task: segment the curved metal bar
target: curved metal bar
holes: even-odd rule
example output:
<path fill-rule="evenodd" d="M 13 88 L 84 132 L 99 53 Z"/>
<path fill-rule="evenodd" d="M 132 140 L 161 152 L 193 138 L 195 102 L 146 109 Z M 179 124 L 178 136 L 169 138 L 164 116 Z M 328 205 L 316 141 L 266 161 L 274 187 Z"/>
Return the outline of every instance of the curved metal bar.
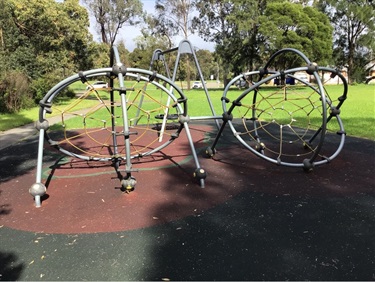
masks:
<path fill-rule="evenodd" d="M 330 68 L 326 67 L 320 67 L 318 68 L 320 71 L 324 71 L 333 73 L 339 77 L 343 84 L 343 88 L 344 88 L 342 96 L 340 97 L 338 105 L 336 107 L 338 110 L 347 98 L 348 90 L 348 84 L 346 78 L 340 72 L 335 69 Z"/>
<path fill-rule="evenodd" d="M 170 89 L 166 88 L 162 83 L 164 78 L 160 75 L 158 77 L 161 82 L 154 80 L 150 83 L 161 89 L 162 91 L 171 96 L 172 101 L 176 104 L 179 114 L 185 115 L 184 104 L 187 102 L 181 90 L 177 88 L 174 89 L 174 93 L 180 93 L 180 98 L 175 97 Z M 59 86 L 54 88 L 54 91 L 49 92 L 46 96 L 48 102 L 52 102 L 60 92 L 71 84 L 75 82 L 80 79 L 77 75 L 73 75 L 62 83 L 59 84 Z M 143 76 L 138 76 L 139 69 L 128 69 L 126 76 L 134 78 L 138 78 L 144 81 L 149 82 L 149 77 Z M 84 74 L 88 77 L 92 77 L 99 76 L 106 73 L 108 69 L 100 69 L 96 70 L 92 70 Z M 47 132 L 47 139 L 50 144 L 54 144 L 53 139 L 49 138 Z M 86 155 L 81 157 L 77 154 L 71 155 L 78 158 L 86 159 Z M 94 160 L 111 160 L 111 158 L 94 158 Z M 154 73 L 147 71 L 142 71 L 142 74 L 149 75 Z M 157 147 L 153 152 L 157 151 L 166 146 L 162 145 Z M 182 130 L 183 126 L 181 124 L 177 132 L 178 133 Z M 176 138 L 172 137 L 170 141 L 165 141 L 169 143 L 168 144 Z M 129 157 L 133 158 L 140 155 L 139 154 Z M 66 150 L 64 150 L 63 154 L 66 154 Z M 149 153 L 145 153 L 144 155 L 149 155 Z M 127 158 L 122 158 L 124 161 Z M 45 116 L 42 117 L 44 120 Z"/>
<path fill-rule="evenodd" d="M 113 138 L 114 155 L 116 164 L 115 168 L 121 181 L 122 185 L 135 185 L 135 179 L 131 177 L 132 167 L 131 159 L 140 157 L 150 155 L 165 148 L 176 139 L 181 131 L 185 128 L 187 137 L 191 147 L 192 153 L 197 169 L 201 170 L 198 159 L 188 125 L 187 108 L 187 99 L 181 89 L 168 78 L 154 72 L 148 70 L 133 68 L 126 68 L 122 65 L 117 48 L 112 48 L 110 56 L 110 61 L 111 67 L 95 69 L 81 72 L 71 76 L 61 81 L 49 90 L 40 102 L 39 119 L 39 124 L 44 123 L 47 114 L 51 113 L 53 103 L 60 93 L 74 83 L 81 80 L 84 82 L 88 79 L 104 76 L 109 78 L 110 83 L 111 123 Z M 171 134 L 170 138 L 155 148 L 150 148 L 145 152 L 140 152 L 133 155 L 129 152 L 131 146 L 129 137 L 130 129 L 127 108 L 126 92 L 130 89 L 125 88 L 125 78 L 129 78 L 133 81 L 143 81 L 153 85 L 163 93 L 167 95 L 177 112 L 178 116 L 182 117 L 175 133 Z M 37 173 L 36 178 L 37 182 L 30 188 L 33 192 L 35 202 L 37 206 L 41 205 L 40 196 L 43 194 L 38 192 L 46 188 L 41 182 L 41 178 L 43 151 L 43 142 L 46 140 L 63 154 L 88 161 L 114 161 L 113 156 L 107 157 L 95 154 L 90 156 L 74 152 L 61 146 L 50 138 L 47 132 L 49 126 L 47 122 L 40 127 L 40 139 L 38 151 L 38 156 Z M 125 146 L 125 156 L 118 155 L 114 115 L 114 91 L 119 91 L 121 102 L 121 106 L 123 122 L 123 131 Z M 120 161 L 125 161 L 126 165 L 125 169 L 126 175 L 123 179 L 119 169 Z M 202 189 L 204 186 L 204 177 L 200 178 L 198 176 Z M 114 79 L 118 78 L 119 88 L 116 89 Z"/>
<path fill-rule="evenodd" d="M 147 70 L 134 68 L 127 68 L 127 75 L 130 75 L 132 73 L 136 73 L 144 75 L 140 78 L 145 81 L 149 81 L 149 76 L 155 75 L 156 78 L 166 82 L 167 84 L 172 85 L 175 91 L 177 92 L 179 101 L 184 104 L 186 104 L 187 98 L 180 88 L 176 85 L 169 79 L 163 75 L 157 74 Z M 56 95 L 69 85 L 80 80 L 79 74 L 75 74 L 67 78 L 60 82 L 50 89 L 41 101 L 48 103 L 52 101 Z M 86 78 L 90 78 L 100 76 L 107 76 L 112 72 L 112 68 L 98 68 L 100 69 L 95 69 L 82 72 L 82 75 L 86 77 Z M 171 92 L 160 84 L 157 84 L 165 88 L 167 93 Z M 150 83 L 155 84 L 155 80 Z"/>
<path fill-rule="evenodd" d="M 311 63 L 307 56 L 305 54 L 298 50 L 293 48 L 284 48 L 274 53 L 270 58 L 265 65 L 264 69 L 268 69 L 269 66 L 275 58 L 284 53 L 291 52 L 296 54 L 302 58 L 307 64 L 309 64 Z"/>
<path fill-rule="evenodd" d="M 343 135 L 337 150 L 329 157 L 322 161 L 316 160 L 323 146 L 325 138 L 327 123 L 332 116 L 327 119 L 327 107 L 326 94 L 318 73 L 318 71 L 323 70 L 332 71 L 332 69 L 324 68 L 317 68 L 313 73 L 314 77 L 317 82 L 317 86 L 305 81 L 301 81 L 304 85 L 309 87 L 320 96 L 321 103 L 322 119 L 321 125 L 314 136 L 317 137 L 320 133 L 320 137 L 316 147 L 312 152 L 312 156 L 310 157 L 309 162 L 314 165 L 319 165 L 328 162 L 338 155 L 342 148 L 345 137 Z M 225 89 L 224 92 L 222 101 L 223 111 L 229 114 L 234 110 L 249 93 L 258 91 L 256 90 L 262 85 L 280 76 L 282 72 L 273 71 L 268 73 L 269 76 L 260 80 L 247 89 L 234 100 L 227 111 L 227 105 L 228 101 L 227 96 L 230 87 L 236 83 L 236 81 L 245 76 L 256 75 L 261 73 L 258 71 L 254 71 L 239 75 L 231 80 Z M 242 138 L 238 133 L 233 122 L 229 119 L 228 121 L 230 128 L 236 138 L 248 149 L 256 155 L 278 165 L 281 165 L 297 167 L 302 167 L 306 166 L 303 162 L 299 163 L 292 163 L 283 161 L 279 159 L 274 159 L 267 156 L 261 150 L 260 152 L 252 147 L 245 141 Z M 293 73 L 302 71 L 306 72 L 310 69 L 307 67 L 300 67 L 291 69 L 283 71 L 284 75 L 296 78 Z M 254 118 L 253 125 L 254 123 L 255 137 L 257 142 L 259 143 L 262 141 L 257 133 L 256 121 Z M 220 131 L 212 147 L 213 151 L 218 141 Z M 290 49 L 279 51 L 277 55 L 286 52 L 291 51 Z M 339 120 L 340 131 L 343 131 L 343 126 L 341 120 Z M 344 100 L 346 97 L 347 87 L 344 85 Z M 255 104 L 257 98 L 255 93 L 253 99 L 253 103 Z M 255 117 L 255 111 L 253 108 L 253 117 Z M 339 105 L 341 105 L 343 101 L 340 101 Z M 303 53 L 297 52 L 300 53 L 303 57 Z M 305 58 L 306 62 L 309 60 Z M 343 78 L 342 75 L 339 76 Z"/>
<path fill-rule="evenodd" d="M 41 206 L 41 196 L 46 192 L 41 177 L 43 150 L 43 143 L 45 139 L 66 155 L 84 160 L 105 161 L 114 161 L 116 171 L 119 177 L 122 176 L 118 169 L 121 161 L 125 161 L 126 180 L 131 178 L 132 166 L 131 160 L 141 156 L 147 156 L 163 149 L 175 140 L 184 127 L 197 170 L 198 178 L 203 189 L 205 173 L 200 166 L 188 125 L 189 120 L 187 108 L 187 98 L 179 87 L 171 79 L 150 70 L 127 68 L 123 65 L 117 48 L 113 47 L 110 51 L 110 66 L 81 72 L 62 80 L 49 90 L 40 102 L 39 118 L 38 122 L 39 136 L 38 158 L 36 182 L 29 191 L 34 197 L 37 206 Z M 230 81 L 225 88 L 222 97 L 223 121 L 211 148 L 213 152 L 227 123 L 236 139 L 246 148 L 257 156 L 277 165 L 306 168 L 328 163 L 340 153 L 344 145 L 345 137 L 344 125 L 340 117 L 340 108 L 347 97 L 348 85 L 344 76 L 335 69 L 313 65 L 305 54 L 294 48 L 284 48 L 274 53 L 265 64 L 264 69 L 247 72 L 237 76 Z M 60 146 L 47 133 L 49 125 L 45 118 L 50 111 L 54 100 L 61 92 L 72 84 L 80 80 L 84 83 L 87 79 L 106 76 L 109 80 L 112 145 L 114 149 L 112 156 L 97 154 L 89 156 L 75 153 Z M 168 95 L 168 107 L 171 100 L 176 109 L 179 120 L 179 125 L 169 139 L 154 148 L 148 147 L 146 152 L 131 154 L 130 127 L 128 112 L 127 89 L 125 84 L 126 78 L 150 83 Z M 268 120 L 263 114 L 268 107 L 263 107 L 264 96 L 260 91 L 260 87 L 278 77 L 284 76 L 294 78 L 313 91 L 310 95 L 318 95 L 319 99 L 306 98 L 309 106 L 306 110 L 302 107 L 297 108 L 305 114 L 308 127 L 302 131 L 293 120 L 288 122 L 278 121 L 274 123 L 280 127 L 280 135 L 272 133 L 267 127 L 271 122 L 263 123 L 260 118 Z M 307 142 L 308 153 L 301 155 L 308 155 L 310 159 L 306 159 L 299 163 L 282 160 L 282 156 L 296 156 L 284 151 L 285 138 L 285 132 L 294 138 L 288 142 L 299 144 L 309 136 L 312 128 L 317 128 Z M 340 139 L 337 149 L 329 156 L 322 156 L 321 151 L 325 142 L 327 130 L 327 124 L 335 117 L 339 130 Z M 281 71 L 267 70 L 277 58 L 286 53 L 292 53 L 300 57 L 308 65 L 303 67 L 296 67 Z M 332 76 L 338 76 L 343 85 L 343 94 L 337 99 L 332 99 L 326 90 L 318 72 L 330 72 Z M 118 154 L 117 134 L 115 126 L 115 107 L 114 94 L 115 90 L 119 92 L 121 101 L 121 112 L 123 128 L 121 133 L 124 137 L 125 149 L 125 157 Z M 253 83 L 231 102 L 230 107 L 226 107 L 230 101 L 227 96 L 232 86 L 241 78 L 258 76 L 259 80 Z M 260 149 L 253 147 L 240 136 L 247 133 L 253 141 L 262 144 L 262 132 L 269 135 L 278 149 L 269 148 L 268 152 L 277 156 L 273 158 L 266 155 L 266 147 Z M 243 117 L 245 132 L 236 131 L 236 126 L 232 120 L 234 108 L 243 106 L 245 110 Z M 311 83 L 300 79 L 293 74 L 297 72 L 305 72 L 314 77 L 316 84 Z M 310 120 L 318 115 L 322 118 L 320 125 L 320 119 L 310 127 Z M 215 115 L 206 117 L 195 117 L 195 119 L 213 119 L 217 122 L 218 117 Z M 118 79 L 119 88 L 115 87 L 115 78 Z M 243 104 L 250 93 L 248 105 Z M 250 116 L 248 125 L 245 118 L 248 113 Z M 297 105 L 291 97 L 292 107 Z M 309 114 L 319 108 L 311 118 Z M 283 102 L 282 107 L 291 105 Z M 167 114 L 163 116 L 166 123 Z M 138 106 L 142 106 L 143 98 Z M 273 98 L 272 94 L 266 98 Z M 322 160 L 318 160 L 318 156 L 322 157 Z M 76 146 L 68 141 L 69 145 Z M 274 115 L 271 110 L 270 116 Z M 247 129 L 253 127 L 252 131 Z M 101 101 L 101 97 L 96 97 Z M 311 145 L 314 140 L 315 145 Z"/>
<path fill-rule="evenodd" d="M 330 68 L 324 67 L 320 67 L 317 69 L 324 71 L 334 73 L 339 76 L 339 77 L 343 84 L 344 90 L 342 96 L 340 96 L 338 100 L 339 102 L 337 106 L 332 105 L 332 101 L 327 101 L 328 106 L 329 104 L 330 110 L 330 114 L 326 119 L 326 123 L 328 124 L 333 117 L 336 117 L 339 125 L 340 131 L 344 135 L 344 127 L 342 122 L 339 116 L 336 112 L 336 110 L 339 110 L 342 104 L 343 104 L 347 97 L 348 87 L 347 81 L 343 75 L 336 70 Z M 323 128 L 319 128 L 316 132 L 308 141 L 309 143 L 313 142 L 313 141 Z M 339 145 L 340 146 L 338 147 L 342 147 L 345 140 L 345 136 L 344 136 L 343 136 Z M 339 149 L 341 152 L 341 148 Z M 334 155 L 337 156 L 337 154 Z"/>

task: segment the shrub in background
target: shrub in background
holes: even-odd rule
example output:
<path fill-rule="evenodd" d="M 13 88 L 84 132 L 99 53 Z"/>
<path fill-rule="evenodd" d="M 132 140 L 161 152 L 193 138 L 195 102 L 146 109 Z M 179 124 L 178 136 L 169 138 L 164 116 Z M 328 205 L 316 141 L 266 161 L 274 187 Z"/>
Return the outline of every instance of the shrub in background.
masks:
<path fill-rule="evenodd" d="M 3 75 L 0 81 L 0 112 L 5 113 L 11 113 L 18 112 L 19 110 L 31 107 L 35 105 L 33 100 L 31 91 L 30 86 L 30 79 L 23 73 L 19 71 L 10 71 Z"/>

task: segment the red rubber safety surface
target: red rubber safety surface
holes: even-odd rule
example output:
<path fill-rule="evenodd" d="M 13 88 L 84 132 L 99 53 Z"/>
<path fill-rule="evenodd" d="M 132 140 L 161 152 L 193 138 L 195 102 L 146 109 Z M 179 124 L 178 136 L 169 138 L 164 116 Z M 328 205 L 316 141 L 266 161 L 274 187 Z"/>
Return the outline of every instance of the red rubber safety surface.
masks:
<path fill-rule="evenodd" d="M 88 233 L 121 231 L 142 228 L 175 220 L 197 213 L 223 202 L 234 194 L 240 192 L 243 187 L 235 185 L 226 185 L 222 188 L 214 184 L 216 180 L 223 181 L 229 177 L 224 164 L 209 162 L 205 164 L 210 175 L 207 180 L 208 188 L 201 189 L 198 181 L 193 178 L 195 166 L 184 129 L 180 137 L 161 151 L 138 160 L 132 160 L 133 168 L 140 170 L 131 174 L 137 181 L 136 189 L 129 193 L 125 193 L 120 190 L 121 185 L 111 164 L 106 162 L 88 162 L 73 158 L 65 158 L 56 163 L 44 163 L 43 181 L 48 187 L 47 195 L 43 199 L 41 208 L 36 208 L 28 191 L 29 186 L 35 182 L 35 169 L 22 176 L 0 185 L 2 193 L 1 201 L 13 211 L 2 218 L 1 222 L 6 226 L 15 229 L 35 232 L 54 233 Z M 212 129 L 208 126 L 199 126 L 191 130 L 196 149 L 201 150 L 209 145 L 205 142 L 205 133 Z M 164 207 L 162 212 L 154 213 L 160 206 Z M 60 156 L 55 157 L 56 162 Z"/>
<path fill-rule="evenodd" d="M 374 183 L 369 171 L 373 169 L 366 158 L 361 158 L 361 153 L 350 149 L 346 150 L 331 164 L 316 168 L 313 173 L 304 173 L 302 169 L 279 167 L 258 158 L 245 149 L 234 140 L 222 143 L 213 159 L 204 158 L 198 153 L 201 166 L 208 173 L 204 189 L 200 188 L 199 184 L 193 177 L 195 166 L 184 129 L 180 137 L 162 151 L 138 161 L 133 159 L 134 168 L 140 170 L 131 174 L 137 179 L 136 190 L 128 194 L 120 191 L 120 183 L 113 168 L 107 163 L 94 162 L 92 163 L 70 158 L 60 161 L 57 166 L 53 167 L 54 162 L 58 160 L 58 155 L 44 165 L 43 182 L 48 181 L 47 196 L 43 198 L 42 207 L 36 209 L 28 189 L 35 181 L 35 168 L 22 175 L 0 183 L 2 213 L 1 214 L 1 225 L 15 229 L 35 232 L 72 234 L 81 233 L 114 232 L 143 228 L 176 220 L 195 215 L 225 202 L 244 190 L 270 194 L 287 195 L 309 195 L 313 197 L 344 196 L 360 193 L 373 193 Z M 205 143 L 206 133 L 216 129 L 206 125 L 195 125 L 190 129 L 197 151 L 203 151 L 210 143 Z"/>

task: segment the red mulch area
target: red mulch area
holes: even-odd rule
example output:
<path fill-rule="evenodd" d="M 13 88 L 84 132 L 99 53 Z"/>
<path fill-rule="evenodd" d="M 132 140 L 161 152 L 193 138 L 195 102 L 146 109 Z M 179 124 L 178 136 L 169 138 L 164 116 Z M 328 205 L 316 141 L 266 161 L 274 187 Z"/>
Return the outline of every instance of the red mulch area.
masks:
<path fill-rule="evenodd" d="M 28 192 L 28 186 L 35 182 L 35 170 L 14 181 L 11 186 L 2 189 L 2 197 L 12 208 L 12 212 L 2 221 L 4 225 L 12 228 L 30 231 L 50 233 L 78 233 L 111 232 L 141 228 L 189 216 L 225 201 L 228 197 L 241 191 L 237 186 L 229 186 L 222 190 L 213 189 L 212 185 L 205 189 L 200 188 L 199 183 L 192 177 L 195 167 L 189 143 L 183 129 L 181 136 L 161 151 L 149 156 L 132 160 L 133 168 L 140 170 L 131 174 L 137 179 L 136 189 L 128 194 L 120 191 L 121 186 L 114 169 L 109 162 L 89 162 L 73 158 L 64 158 L 54 164 L 44 164 L 43 181 L 48 187 L 47 195 L 43 199 L 41 208 L 34 208 L 32 197 Z M 213 129 L 209 126 L 196 126 L 190 130 L 197 150 L 207 147 L 208 143 L 204 142 L 206 133 Z M 215 172 L 225 176 L 224 169 L 211 163 L 209 168 L 214 168 Z M 152 211 L 161 205 L 165 205 L 166 214 L 156 214 Z M 177 212 L 168 212 L 168 208 L 175 210 L 177 206 Z M 217 178 L 210 171 L 211 176 L 207 179 Z M 17 196 L 13 193 L 17 189 Z"/>

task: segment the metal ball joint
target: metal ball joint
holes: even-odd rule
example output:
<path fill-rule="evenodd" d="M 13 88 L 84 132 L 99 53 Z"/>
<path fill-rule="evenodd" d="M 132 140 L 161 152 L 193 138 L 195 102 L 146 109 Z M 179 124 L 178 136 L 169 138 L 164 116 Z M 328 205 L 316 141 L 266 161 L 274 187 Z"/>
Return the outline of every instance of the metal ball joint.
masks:
<path fill-rule="evenodd" d="M 134 190 L 137 182 L 136 183 L 136 179 L 133 177 L 129 177 L 129 178 L 121 180 L 122 189 L 121 190 L 128 193 Z"/>
<path fill-rule="evenodd" d="M 211 147 L 207 147 L 205 151 L 205 155 L 210 158 L 211 158 L 215 155 L 216 151 L 216 149 L 212 149 Z"/>
<path fill-rule="evenodd" d="M 46 192 L 46 186 L 44 184 L 40 183 L 35 183 L 30 187 L 29 192 L 30 194 L 35 197 L 36 196 L 43 196 Z"/>
<path fill-rule="evenodd" d="M 39 120 L 35 122 L 35 127 L 39 132 L 42 128 L 44 130 L 48 130 L 49 126 L 49 122 L 45 119 L 44 118 L 42 122 L 39 121 Z"/>
<path fill-rule="evenodd" d="M 37 208 L 41 207 L 41 198 L 46 192 L 46 186 L 42 183 L 34 183 L 29 189 L 29 193 L 34 197 L 35 201 L 35 205 Z"/>
<path fill-rule="evenodd" d="M 190 121 L 190 117 L 187 115 L 179 115 L 178 120 L 180 124 L 189 123 Z"/>
<path fill-rule="evenodd" d="M 205 179 L 207 175 L 205 170 L 201 168 L 197 168 L 194 173 L 194 177 L 198 179 Z"/>
<path fill-rule="evenodd" d="M 314 164 L 309 161 L 311 160 L 307 159 L 304 159 L 303 162 L 303 170 L 306 172 L 311 172 L 313 170 L 314 166 Z"/>
<path fill-rule="evenodd" d="M 255 146 L 255 150 L 259 152 L 265 151 L 264 150 L 266 147 L 264 143 L 262 141 L 261 143 L 257 143 Z"/>

